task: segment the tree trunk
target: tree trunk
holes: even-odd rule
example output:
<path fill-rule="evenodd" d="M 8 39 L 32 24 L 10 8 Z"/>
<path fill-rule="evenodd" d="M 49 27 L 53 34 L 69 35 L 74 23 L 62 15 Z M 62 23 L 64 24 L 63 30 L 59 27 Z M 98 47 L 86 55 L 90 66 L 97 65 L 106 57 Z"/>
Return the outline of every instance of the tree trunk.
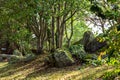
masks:
<path fill-rule="evenodd" d="M 42 49 L 43 49 L 41 42 L 41 38 L 39 38 L 41 37 L 37 38 L 37 54 L 38 54 L 42 53 Z"/>
<path fill-rule="evenodd" d="M 52 39 L 51 44 L 52 42 L 51 48 L 51 52 L 54 52 L 55 48 L 55 31 L 54 33 L 55 27 L 55 19 L 53 15 L 52 18 L 52 22 L 51 29 L 52 33 L 51 31 L 52 36 L 51 34 L 52 38 L 51 41 Z M 55 9 L 53 5 L 53 13 L 55 13 Z"/>
<path fill-rule="evenodd" d="M 56 25 L 57 29 L 56 34 L 56 48 L 60 48 L 60 40 L 59 42 L 60 38 L 60 16 L 58 15 L 57 19 L 56 17 L 57 22 Z M 58 11 L 60 14 L 60 4 L 58 4 Z"/>

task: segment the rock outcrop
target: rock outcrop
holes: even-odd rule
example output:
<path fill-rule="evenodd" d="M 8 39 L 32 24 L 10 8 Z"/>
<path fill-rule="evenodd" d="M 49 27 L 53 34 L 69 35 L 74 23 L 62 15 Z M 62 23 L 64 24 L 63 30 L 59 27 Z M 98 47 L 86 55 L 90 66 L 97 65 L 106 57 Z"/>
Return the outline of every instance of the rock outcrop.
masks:
<path fill-rule="evenodd" d="M 84 33 L 83 40 L 84 49 L 86 52 L 93 53 L 97 51 L 106 46 L 107 46 L 107 42 L 105 41 L 99 42 L 101 41 L 97 40 L 97 37 L 95 38 L 93 33 L 90 31 L 88 31 Z"/>
<path fill-rule="evenodd" d="M 51 64 L 52 66 L 59 67 L 64 67 L 72 65 L 74 63 L 74 59 L 73 59 L 71 54 L 68 52 L 61 50 L 56 50 L 55 52 L 48 56 L 45 60 L 45 61 L 47 64 Z"/>

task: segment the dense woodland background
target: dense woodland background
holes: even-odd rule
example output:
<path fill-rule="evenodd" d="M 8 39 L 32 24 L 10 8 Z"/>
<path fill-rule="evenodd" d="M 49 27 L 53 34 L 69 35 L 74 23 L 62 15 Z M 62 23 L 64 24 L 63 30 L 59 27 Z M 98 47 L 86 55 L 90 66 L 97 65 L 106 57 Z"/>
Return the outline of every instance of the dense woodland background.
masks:
<path fill-rule="evenodd" d="M 19 79 L 24 79 L 17 77 L 12 78 L 8 78 L 4 75 L 8 75 L 10 73 L 3 73 L 6 69 L 13 70 L 16 68 L 14 67 L 23 66 L 29 64 L 31 65 L 26 68 L 31 69 L 33 65 L 37 71 L 40 68 L 45 67 L 50 68 L 49 70 L 56 72 L 50 67 L 56 67 L 61 69 L 66 68 L 62 71 L 67 71 L 67 66 L 75 66 L 73 70 L 82 66 L 86 68 L 90 66 L 98 67 L 99 65 L 101 68 L 106 64 L 108 68 L 112 66 L 112 71 L 108 71 L 101 73 L 98 77 L 97 75 L 90 77 L 83 78 L 77 79 L 80 80 L 86 80 L 91 79 L 95 80 L 99 78 L 101 80 L 119 80 L 120 78 L 120 21 L 120 0 L 0 0 L 0 62 L 2 66 L 0 68 L 0 80 Z M 24 76 L 26 80 L 27 78 L 33 80 L 31 76 L 35 77 L 36 73 L 34 73 L 30 76 Z M 64 80 L 77 80 L 75 77 L 71 77 Z M 61 80 L 61 78 L 56 78 L 52 77 L 53 80 Z M 8 64 L 6 67 L 2 64 Z M 51 80 L 49 78 L 43 80 Z M 42 77 L 37 79 L 39 80 L 43 78 Z M 72 69 L 68 67 L 69 71 Z"/>

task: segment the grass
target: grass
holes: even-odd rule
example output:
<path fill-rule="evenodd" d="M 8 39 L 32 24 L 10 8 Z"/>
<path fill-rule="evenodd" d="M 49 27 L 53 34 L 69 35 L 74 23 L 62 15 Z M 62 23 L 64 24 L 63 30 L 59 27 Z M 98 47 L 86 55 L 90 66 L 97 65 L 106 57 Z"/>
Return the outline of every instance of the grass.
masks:
<path fill-rule="evenodd" d="M 9 64 L 6 62 L 0 62 L 0 80 L 95 80 L 100 78 L 100 76 L 101 76 L 106 72 L 111 71 L 115 69 L 115 67 L 113 66 L 104 65 L 96 67 L 91 65 L 75 65 L 63 68 L 49 68 L 46 66 L 45 66 L 43 61 L 46 56 L 46 54 L 42 54 L 44 55 L 39 56 L 34 60 L 30 62 L 24 63 L 26 62 L 23 62 L 15 64 Z"/>

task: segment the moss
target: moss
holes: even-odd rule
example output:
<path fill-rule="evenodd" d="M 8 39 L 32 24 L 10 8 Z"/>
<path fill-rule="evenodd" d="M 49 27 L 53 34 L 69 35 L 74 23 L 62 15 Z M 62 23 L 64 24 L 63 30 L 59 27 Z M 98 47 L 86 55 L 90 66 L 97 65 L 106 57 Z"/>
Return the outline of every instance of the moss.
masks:
<path fill-rule="evenodd" d="M 72 62 L 74 62 L 74 58 L 73 60 L 71 53 L 67 51 L 65 51 L 65 53 Z"/>

